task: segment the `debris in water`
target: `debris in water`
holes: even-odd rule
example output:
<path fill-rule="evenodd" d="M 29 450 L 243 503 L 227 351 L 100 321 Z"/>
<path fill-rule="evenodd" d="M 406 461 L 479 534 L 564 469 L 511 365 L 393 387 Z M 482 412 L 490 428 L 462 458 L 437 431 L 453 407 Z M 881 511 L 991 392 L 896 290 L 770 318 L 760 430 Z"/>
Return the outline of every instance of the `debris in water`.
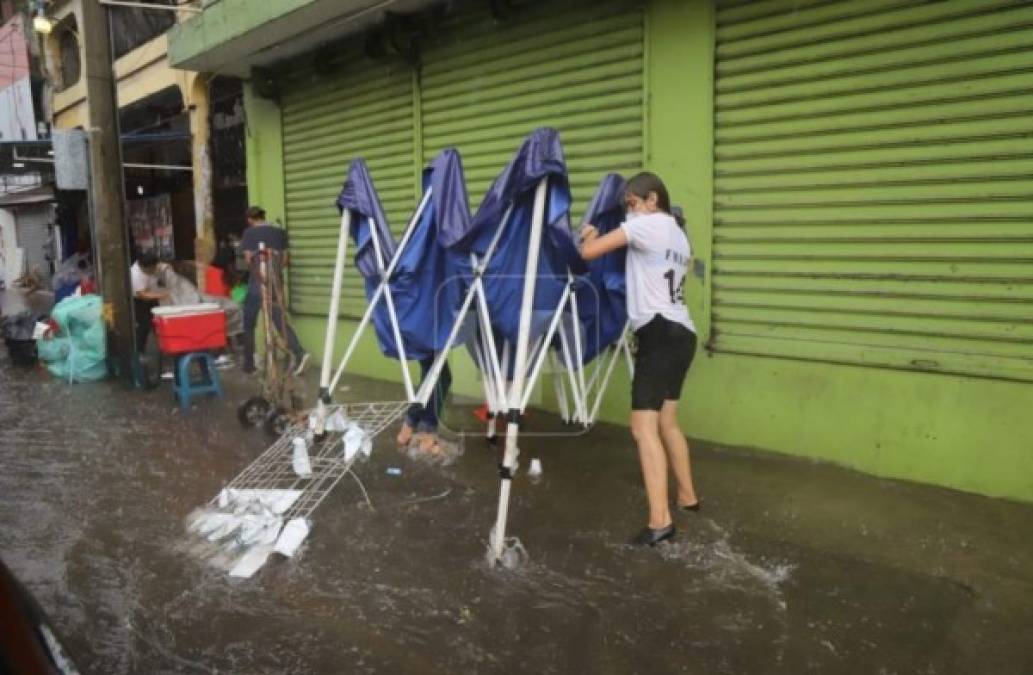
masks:
<path fill-rule="evenodd" d="M 402 470 L 397 467 L 389 467 L 386 471 L 387 474 L 393 476 L 402 476 Z"/>
<path fill-rule="evenodd" d="M 274 551 L 289 558 L 294 556 L 297 550 L 308 536 L 310 529 L 309 523 L 303 518 L 294 518 L 287 523 L 280 535 L 274 547 Z"/>
<path fill-rule="evenodd" d="M 229 572 L 229 576 L 240 578 L 249 578 L 255 574 L 265 563 L 273 551 L 272 545 L 268 544 L 252 546 L 233 566 Z"/>

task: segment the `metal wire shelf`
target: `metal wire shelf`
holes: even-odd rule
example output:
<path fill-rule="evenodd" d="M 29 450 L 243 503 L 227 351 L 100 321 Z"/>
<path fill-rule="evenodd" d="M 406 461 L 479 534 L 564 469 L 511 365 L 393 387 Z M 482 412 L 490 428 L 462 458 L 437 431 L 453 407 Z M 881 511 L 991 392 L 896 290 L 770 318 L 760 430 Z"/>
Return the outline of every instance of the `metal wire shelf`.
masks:
<path fill-rule="evenodd" d="M 314 441 L 309 450 L 312 475 L 302 478 L 295 473 L 292 462 L 294 438 L 306 436 L 309 430 L 299 425 L 291 425 L 279 439 L 227 484 L 226 490 L 296 490 L 302 493 L 283 515 L 285 521 L 299 516 L 307 519 L 352 468 L 357 458 L 346 460 L 344 456 L 344 433 L 340 431 L 328 431 L 323 439 Z M 359 426 L 371 440 L 404 414 L 410 404 L 405 401 L 351 403 L 329 406 L 328 417 L 333 418 L 340 413 L 348 422 Z M 217 495 L 210 503 L 210 508 L 219 508 Z"/>

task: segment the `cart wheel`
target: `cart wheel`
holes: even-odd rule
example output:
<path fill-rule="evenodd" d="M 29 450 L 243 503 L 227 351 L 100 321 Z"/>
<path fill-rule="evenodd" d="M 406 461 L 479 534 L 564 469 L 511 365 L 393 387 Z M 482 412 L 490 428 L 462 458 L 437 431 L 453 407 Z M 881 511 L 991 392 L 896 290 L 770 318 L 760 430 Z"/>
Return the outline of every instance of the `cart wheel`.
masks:
<path fill-rule="evenodd" d="M 271 406 L 262 396 L 256 396 L 250 398 L 238 407 L 237 415 L 238 419 L 242 426 L 247 427 L 256 427 L 262 424 L 268 416 Z"/>
<path fill-rule="evenodd" d="M 278 407 L 269 412 L 265 419 L 264 426 L 265 431 L 272 437 L 278 438 L 284 434 L 289 426 L 291 421 L 290 417 L 284 409 Z"/>

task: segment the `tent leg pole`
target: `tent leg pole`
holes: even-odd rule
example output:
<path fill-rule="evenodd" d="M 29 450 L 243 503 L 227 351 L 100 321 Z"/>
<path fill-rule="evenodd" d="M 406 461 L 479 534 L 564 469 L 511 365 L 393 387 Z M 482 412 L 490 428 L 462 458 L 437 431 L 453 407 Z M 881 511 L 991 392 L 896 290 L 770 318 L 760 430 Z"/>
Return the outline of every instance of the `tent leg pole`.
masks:
<path fill-rule="evenodd" d="M 424 196 L 413 217 L 408 224 L 404 234 L 387 269 L 368 304 L 363 316 L 330 382 L 329 389 L 331 393 L 335 390 L 366 326 L 371 319 L 374 310 L 385 290 L 387 282 L 397 265 L 429 201 L 432 192 L 429 188 Z M 378 238 L 373 237 L 375 246 Z M 377 255 L 379 263 L 379 252 Z"/>
<path fill-rule="evenodd" d="M 330 298 L 320 380 L 316 412 L 316 435 L 322 435 L 325 431 L 325 423 L 327 412 L 327 407 L 331 402 L 330 385 L 333 367 L 333 357 L 340 303 L 340 291 L 343 280 L 344 269 L 347 252 L 351 215 L 351 210 L 345 209 L 341 215 L 339 238 Z"/>
<path fill-rule="evenodd" d="M 557 364 L 554 352 L 550 351 L 549 358 L 557 400 L 559 406 L 562 419 L 565 424 L 570 424 L 570 420 L 568 404 L 566 393 L 559 367 Z"/>
<path fill-rule="evenodd" d="M 539 181 L 536 189 L 529 241 L 529 248 L 524 280 L 518 332 L 515 350 L 513 381 L 508 393 L 509 417 L 507 427 L 505 452 L 500 470 L 501 480 L 499 504 L 495 526 L 492 532 L 492 564 L 498 563 L 502 558 L 512 477 L 518 465 L 517 437 L 519 432 L 520 403 L 523 398 L 530 338 L 533 304 L 537 279 L 538 265 L 548 190 L 548 176 Z"/>

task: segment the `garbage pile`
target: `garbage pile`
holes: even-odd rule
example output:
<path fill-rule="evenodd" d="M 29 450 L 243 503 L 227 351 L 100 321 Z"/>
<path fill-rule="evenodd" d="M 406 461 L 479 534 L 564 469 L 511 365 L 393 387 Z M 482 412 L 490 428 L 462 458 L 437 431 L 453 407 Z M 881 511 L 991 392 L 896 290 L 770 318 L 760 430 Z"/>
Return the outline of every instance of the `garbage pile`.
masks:
<path fill-rule="evenodd" d="M 12 364 L 20 366 L 34 366 L 38 361 L 35 334 L 37 324 L 45 319 L 46 315 L 27 310 L 4 319 L 3 330 L 4 341 Z"/>
<path fill-rule="evenodd" d="M 36 348 L 40 359 L 51 374 L 70 383 L 99 381 L 107 376 L 105 327 L 102 316 L 102 300 L 98 295 L 69 296 L 54 306 L 48 322 L 48 329 L 37 332 Z"/>

